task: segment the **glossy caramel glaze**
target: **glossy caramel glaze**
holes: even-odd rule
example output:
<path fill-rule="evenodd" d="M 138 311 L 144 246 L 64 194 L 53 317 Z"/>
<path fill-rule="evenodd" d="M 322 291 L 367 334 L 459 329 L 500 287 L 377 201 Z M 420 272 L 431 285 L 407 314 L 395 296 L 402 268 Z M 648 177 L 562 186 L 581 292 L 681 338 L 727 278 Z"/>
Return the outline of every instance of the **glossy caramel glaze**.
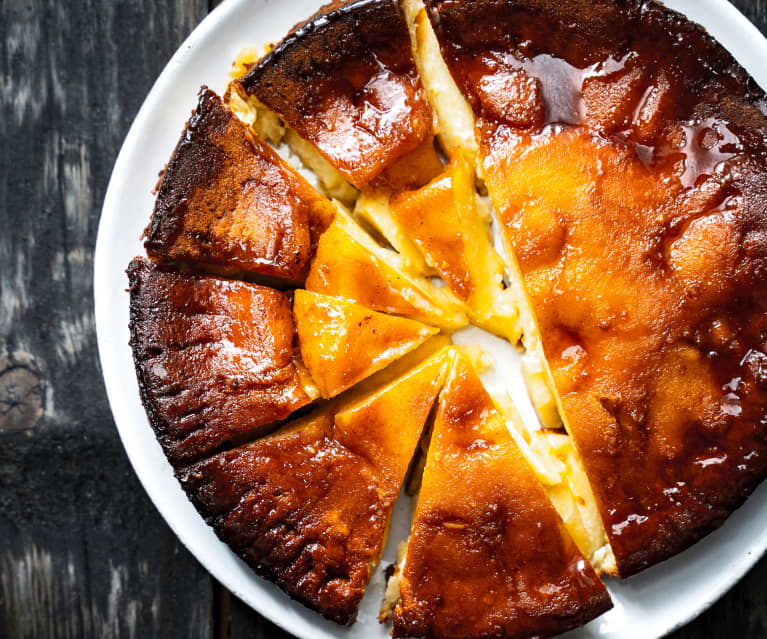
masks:
<path fill-rule="evenodd" d="M 294 295 L 293 311 L 302 359 L 324 398 L 335 396 L 411 351 L 440 331 L 415 320 L 378 313 L 358 304 L 343 299 L 298 289 Z"/>
<path fill-rule="evenodd" d="M 551 636 L 583 624 L 610 608 L 610 598 L 603 584 L 572 541 L 529 464 L 517 447 L 467 357 L 460 354 L 440 396 L 428 456 L 405 563 L 400 602 L 394 612 L 393 636 L 444 639 L 502 638 Z"/>
<path fill-rule="evenodd" d="M 453 187 L 453 178 L 454 168 L 451 167 L 419 190 L 402 192 L 391 200 L 391 210 L 394 217 L 459 299 L 466 303 L 475 291 L 482 283 L 475 281 L 465 244 L 464 224 Z M 471 198 L 469 205 L 473 205 L 474 190 L 472 183 Z M 489 246 L 489 234 L 483 229 L 485 235 Z"/>
<path fill-rule="evenodd" d="M 357 224 L 343 215 L 338 215 L 320 240 L 306 283 L 306 290 L 348 299 L 379 312 L 408 316 L 448 330 L 454 330 L 466 324 L 466 317 L 457 305 L 457 301 L 439 294 L 442 292 L 424 278 L 410 275 L 397 260 L 393 252 L 381 249 Z"/>
<path fill-rule="evenodd" d="M 207 276 L 179 272 L 169 267 L 158 266 L 143 258 L 136 258 L 129 267 L 131 344 L 142 398 L 152 426 L 170 461 L 176 466 L 192 461 L 277 420 L 283 419 L 318 396 L 316 388 L 301 364 L 297 349 L 290 299 L 283 293 L 266 287 Z"/>
<path fill-rule="evenodd" d="M 362 187 L 403 156 L 421 145 L 432 133 L 432 115 L 415 67 L 406 24 L 397 0 L 357 0 L 331 5 L 292 32 L 249 73 L 241 81 L 245 90 L 273 110 L 301 135 L 315 144 L 321 153 L 357 187 Z"/>
<path fill-rule="evenodd" d="M 221 99 L 206 87 L 200 93 L 198 105 L 189 121 L 164 174 L 145 244 L 149 255 L 155 259 L 206 264 L 226 273 L 277 276 L 293 282 L 303 282 L 319 236 L 333 218 L 335 207 L 281 160 L 267 144 L 259 139 L 223 105 Z"/>
<path fill-rule="evenodd" d="M 652 2 L 591 0 L 455 1 L 428 0 L 427 5 L 451 71 L 474 108 L 487 185 L 519 264 L 538 319 L 544 349 L 571 433 L 594 490 L 621 575 L 626 576 L 677 553 L 720 525 L 764 477 L 767 468 L 767 123 L 763 93 L 720 45 L 683 17 Z"/>
<path fill-rule="evenodd" d="M 271 580 L 295 598 L 329 618 L 343 624 L 353 621 L 365 588 L 379 558 L 394 503 L 425 422 L 440 387 L 446 366 L 444 357 L 437 356 L 380 391 L 349 404 L 339 405 L 335 413 L 324 410 L 288 424 L 276 433 L 242 447 L 221 453 L 179 472 L 177 476 L 198 509 L 219 534 L 259 574 Z"/>

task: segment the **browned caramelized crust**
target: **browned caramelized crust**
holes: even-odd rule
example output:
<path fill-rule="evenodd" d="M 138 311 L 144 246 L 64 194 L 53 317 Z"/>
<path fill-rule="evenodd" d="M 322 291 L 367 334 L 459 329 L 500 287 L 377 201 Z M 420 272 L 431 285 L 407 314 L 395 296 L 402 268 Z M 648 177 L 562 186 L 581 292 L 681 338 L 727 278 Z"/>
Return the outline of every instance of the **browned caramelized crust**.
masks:
<path fill-rule="evenodd" d="M 283 293 L 266 287 L 209 276 L 184 273 L 137 258 L 129 265 L 131 342 L 142 398 L 153 428 L 169 459 L 175 465 L 187 463 L 259 428 L 286 417 L 319 395 L 301 363 L 297 350 L 290 298 Z"/>
<path fill-rule="evenodd" d="M 278 277 L 301 283 L 306 276 L 317 239 L 333 218 L 334 206 L 313 189 L 301 176 L 287 166 L 267 144 L 259 139 L 223 105 L 221 99 L 209 89 L 202 88 L 198 103 L 165 171 L 145 245 L 150 256 L 156 259 L 204 264 L 232 274 L 256 274 Z"/>
<path fill-rule="evenodd" d="M 571 435 L 588 474 L 621 575 L 626 576 L 677 553 L 722 523 L 764 477 L 767 467 L 767 123 L 763 93 L 720 45 L 683 17 L 652 2 L 591 0 L 426 0 L 448 66 L 474 108 L 486 180 L 537 315 L 544 348 Z"/>
<path fill-rule="evenodd" d="M 353 621 L 362 595 L 382 550 L 391 511 L 427 417 L 444 378 L 447 361 L 444 356 L 433 358 L 388 386 L 350 405 L 336 405 L 333 413 L 327 408 L 289 424 L 274 434 L 240 448 L 223 452 L 183 470 L 177 475 L 195 505 L 220 536 L 261 575 L 273 581 L 292 596 L 331 619 L 343 624 Z"/>
<path fill-rule="evenodd" d="M 400 602 L 394 613 L 393 636 L 450 639 L 534 637 L 550 636 L 583 624 L 611 607 L 609 594 L 589 564 L 578 551 L 528 463 L 517 447 L 468 359 L 460 355 L 439 399 L 432 438 L 405 563 Z"/>
<path fill-rule="evenodd" d="M 392 495 L 385 504 L 378 496 L 379 481 L 369 464 L 332 439 L 332 416 L 323 415 L 308 422 L 306 426 L 286 436 L 270 437 L 203 461 L 182 472 L 179 477 L 193 502 L 225 542 L 260 575 L 276 583 L 295 598 L 339 623 L 349 623 L 353 618 L 369 577 L 369 564 L 384 535 Z"/>
<path fill-rule="evenodd" d="M 406 24 L 397 0 L 357 0 L 350 2 L 332 4 L 292 32 L 241 81 L 245 90 L 276 112 L 301 135 L 315 144 L 321 153 L 357 187 L 365 185 L 400 158 L 420 146 L 432 133 L 432 115 L 415 68 Z"/>

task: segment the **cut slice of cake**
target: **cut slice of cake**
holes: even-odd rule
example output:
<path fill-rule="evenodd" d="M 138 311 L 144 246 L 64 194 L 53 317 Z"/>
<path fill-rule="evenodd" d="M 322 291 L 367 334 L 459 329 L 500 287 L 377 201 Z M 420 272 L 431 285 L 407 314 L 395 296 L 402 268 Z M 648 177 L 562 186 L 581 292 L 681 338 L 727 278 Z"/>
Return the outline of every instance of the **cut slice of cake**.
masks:
<path fill-rule="evenodd" d="M 331 619 L 344 624 L 354 621 L 360 600 L 383 549 L 393 506 L 416 446 L 450 362 L 449 351 L 443 350 L 384 388 L 349 401 L 340 400 L 298 420 L 289 423 L 275 433 L 244 446 L 221 453 L 178 472 L 178 476 L 190 498 L 218 535 L 260 575 L 271 580 L 293 597 Z"/>
<path fill-rule="evenodd" d="M 278 115 L 303 138 L 313 143 L 324 157 L 358 187 L 368 184 L 398 160 L 427 142 L 432 134 L 433 117 L 413 60 L 408 31 L 401 8 L 396 0 L 356 0 L 351 2 L 333 3 L 298 27 L 239 81 L 246 93 L 255 96 Z"/>
<path fill-rule="evenodd" d="M 393 636 L 444 639 L 498 638 L 551 636 L 581 625 L 612 607 L 610 598 L 602 582 L 578 550 L 525 457 L 521 453 L 466 355 L 459 354 L 440 394 L 424 474 L 402 572 L 401 596 L 393 615 Z"/>
<path fill-rule="evenodd" d="M 766 247 L 767 144 L 764 93 L 720 45 L 686 18 L 655 3 L 595 0 L 425 1 L 449 69 L 474 110 L 484 178 L 537 320 L 536 336 L 554 384 L 562 418 L 589 481 L 621 575 L 627 576 L 680 552 L 722 524 L 767 474 L 767 312 Z"/>
<path fill-rule="evenodd" d="M 278 116 L 259 101 L 255 96 L 247 94 L 239 81 L 240 75 L 235 74 L 235 78 L 229 85 L 223 96 L 223 101 L 237 117 L 251 128 L 257 135 L 278 149 L 283 144 L 287 145 L 289 161 L 296 157 L 299 165 L 309 170 L 316 179 L 318 188 L 327 197 L 338 201 L 351 208 L 359 193 L 349 182 L 344 175 L 322 156 L 313 144 L 299 135 L 296 131 L 284 123 Z M 250 69 L 258 62 L 259 56 L 255 50 L 249 49 L 239 54 L 237 64 L 239 74 L 245 63 Z"/>
<path fill-rule="evenodd" d="M 457 153 L 444 173 L 419 190 L 403 192 L 391 200 L 391 214 L 403 231 L 421 250 L 428 264 L 437 271 L 453 293 L 463 302 L 473 323 L 506 338 L 514 344 L 520 339 L 521 329 L 514 294 L 504 286 L 504 262 L 493 247 L 489 226 L 490 220 L 489 213 L 475 190 L 474 173 L 461 153 Z"/>
<path fill-rule="evenodd" d="M 442 55 L 440 45 L 425 9 L 423 0 L 403 0 L 410 31 L 417 65 L 431 105 L 438 120 L 437 138 L 448 157 L 463 156 L 481 180 L 484 168 L 479 160 L 479 147 L 475 132 L 476 119 L 471 106 L 457 85 Z M 562 424 L 550 374 L 544 357 L 532 308 L 521 284 L 521 278 L 515 259 L 508 255 L 509 247 L 504 244 L 504 263 L 510 289 L 503 296 L 505 300 L 513 297 L 513 304 L 518 315 L 516 323 L 521 334 L 526 351 L 522 359 L 523 372 L 531 400 L 543 425 L 548 428 L 561 428 Z M 485 325 L 484 327 L 503 336 L 505 334 Z M 480 184 L 480 189 L 484 194 L 484 187 Z"/>
<path fill-rule="evenodd" d="M 131 343 L 142 399 L 154 431 L 171 463 L 178 466 L 210 453 L 224 445 L 255 434 L 273 422 L 283 419 L 318 397 L 319 392 L 300 360 L 289 296 L 267 287 L 210 276 L 181 272 L 170 267 L 157 265 L 146 259 L 136 258 L 129 267 Z"/>
<path fill-rule="evenodd" d="M 355 223 L 344 214 L 339 214 L 326 232 L 321 237 L 306 283 L 306 290 L 349 299 L 374 310 L 413 318 L 449 331 L 455 330 L 467 324 L 468 320 L 459 301 L 446 288 L 437 288 L 433 283 L 422 277 L 407 271 L 395 253 L 380 246 Z"/>
<path fill-rule="evenodd" d="M 376 312 L 351 301 L 298 289 L 294 294 L 293 310 L 302 360 L 318 387 L 323 397 L 330 398 L 335 396 L 416 348 L 440 330 L 417 321 Z"/>
<path fill-rule="evenodd" d="M 197 105 L 165 170 L 145 244 L 150 257 L 165 261 L 192 263 L 228 275 L 255 275 L 275 277 L 297 284 L 305 279 L 319 236 L 331 222 L 336 210 L 336 206 L 322 196 L 235 116 L 210 89 L 202 88 Z"/>

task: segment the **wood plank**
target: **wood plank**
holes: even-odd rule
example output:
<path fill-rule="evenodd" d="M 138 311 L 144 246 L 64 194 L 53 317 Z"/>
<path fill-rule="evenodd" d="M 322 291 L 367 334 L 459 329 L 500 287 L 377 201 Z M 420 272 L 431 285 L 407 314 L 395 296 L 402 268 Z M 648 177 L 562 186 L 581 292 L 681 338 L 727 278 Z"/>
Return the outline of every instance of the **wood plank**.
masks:
<path fill-rule="evenodd" d="M 171 54 L 208 9 L 207 0 L 146 1 L 126 0 L 3 0 L 0 4 L 0 276 L 0 602 L 0 636 L 12 638 L 212 637 L 212 580 L 179 543 L 149 501 L 129 466 L 112 421 L 99 371 L 94 332 L 91 281 L 94 242 L 102 198 L 116 153 L 141 101 Z"/>

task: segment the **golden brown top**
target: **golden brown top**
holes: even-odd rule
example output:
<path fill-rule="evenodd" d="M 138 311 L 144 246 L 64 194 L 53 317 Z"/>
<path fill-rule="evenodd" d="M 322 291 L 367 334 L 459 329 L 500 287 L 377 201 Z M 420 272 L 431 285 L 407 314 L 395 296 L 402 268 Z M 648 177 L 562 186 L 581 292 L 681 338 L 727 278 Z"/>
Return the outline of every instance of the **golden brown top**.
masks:
<path fill-rule="evenodd" d="M 287 166 L 269 146 L 258 138 L 223 105 L 221 99 L 210 90 L 202 88 L 198 105 L 187 125 L 164 174 L 145 245 L 150 256 L 157 259 L 208 264 L 231 274 L 252 273 L 283 278 L 295 282 L 303 282 L 319 236 L 333 218 L 335 207 L 320 195 L 298 174 Z"/>
<path fill-rule="evenodd" d="M 527 0 L 510 2 L 431 0 L 428 4 L 450 68 L 474 107 L 487 184 L 519 264 L 538 319 L 544 348 L 574 441 L 589 476 L 621 574 L 625 576 L 677 553 L 723 522 L 767 473 L 767 211 L 764 94 L 717 43 L 681 16 L 654 3 Z"/>
<path fill-rule="evenodd" d="M 453 161 L 448 169 L 435 178 L 425 186 L 417 190 L 403 192 L 394 197 L 391 202 L 392 214 L 408 235 L 417 245 L 457 297 L 466 302 L 481 283 L 474 280 L 465 245 L 463 220 L 453 184 L 455 176 L 457 161 Z M 469 206 L 473 205 L 474 189 L 471 183 Z"/>
<path fill-rule="evenodd" d="M 527 462 L 515 444 L 467 357 L 460 355 L 439 398 L 434 428 L 405 564 L 400 603 L 394 613 L 394 636 L 455 639 L 550 636 L 580 625 L 610 608 L 609 594 L 587 561 L 581 556 Z"/>
<path fill-rule="evenodd" d="M 273 110 L 301 135 L 315 144 L 321 153 L 357 187 L 365 185 L 400 158 L 415 149 L 432 134 L 432 115 L 415 68 L 406 24 L 397 0 L 357 0 L 350 2 L 333 4 L 293 31 L 241 81 L 245 90 Z"/>
<path fill-rule="evenodd" d="M 272 422 L 283 419 L 319 395 L 298 357 L 290 300 L 286 295 L 270 288 L 208 276 L 182 273 L 137 257 L 128 268 L 131 300 L 131 344 L 143 401 L 154 430 L 170 461 L 177 466 L 191 461 Z"/>
<path fill-rule="evenodd" d="M 302 359 L 324 398 L 333 397 L 412 350 L 437 333 L 437 329 L 414 320 L 378 313 L 358 304 L 343 299 L 302 290 L 296 290 L 294 296 L 293 310 Z"/>
<path fill-rule="evenodd" d="M 431 407 L 442 383 L 446 366 L 445 357 L 435 357 L 385 388 L 353 403 L 337 406 L 335 415 L 326 409 L 286 425 L 283 429 L 265 438 L 201 461 L 177 474 L 189 496 L 218 534 L 259 573 L 311 608 L 340 623 L 352 622 L 372 571 L 380 557 L 391 510 Z"/>

